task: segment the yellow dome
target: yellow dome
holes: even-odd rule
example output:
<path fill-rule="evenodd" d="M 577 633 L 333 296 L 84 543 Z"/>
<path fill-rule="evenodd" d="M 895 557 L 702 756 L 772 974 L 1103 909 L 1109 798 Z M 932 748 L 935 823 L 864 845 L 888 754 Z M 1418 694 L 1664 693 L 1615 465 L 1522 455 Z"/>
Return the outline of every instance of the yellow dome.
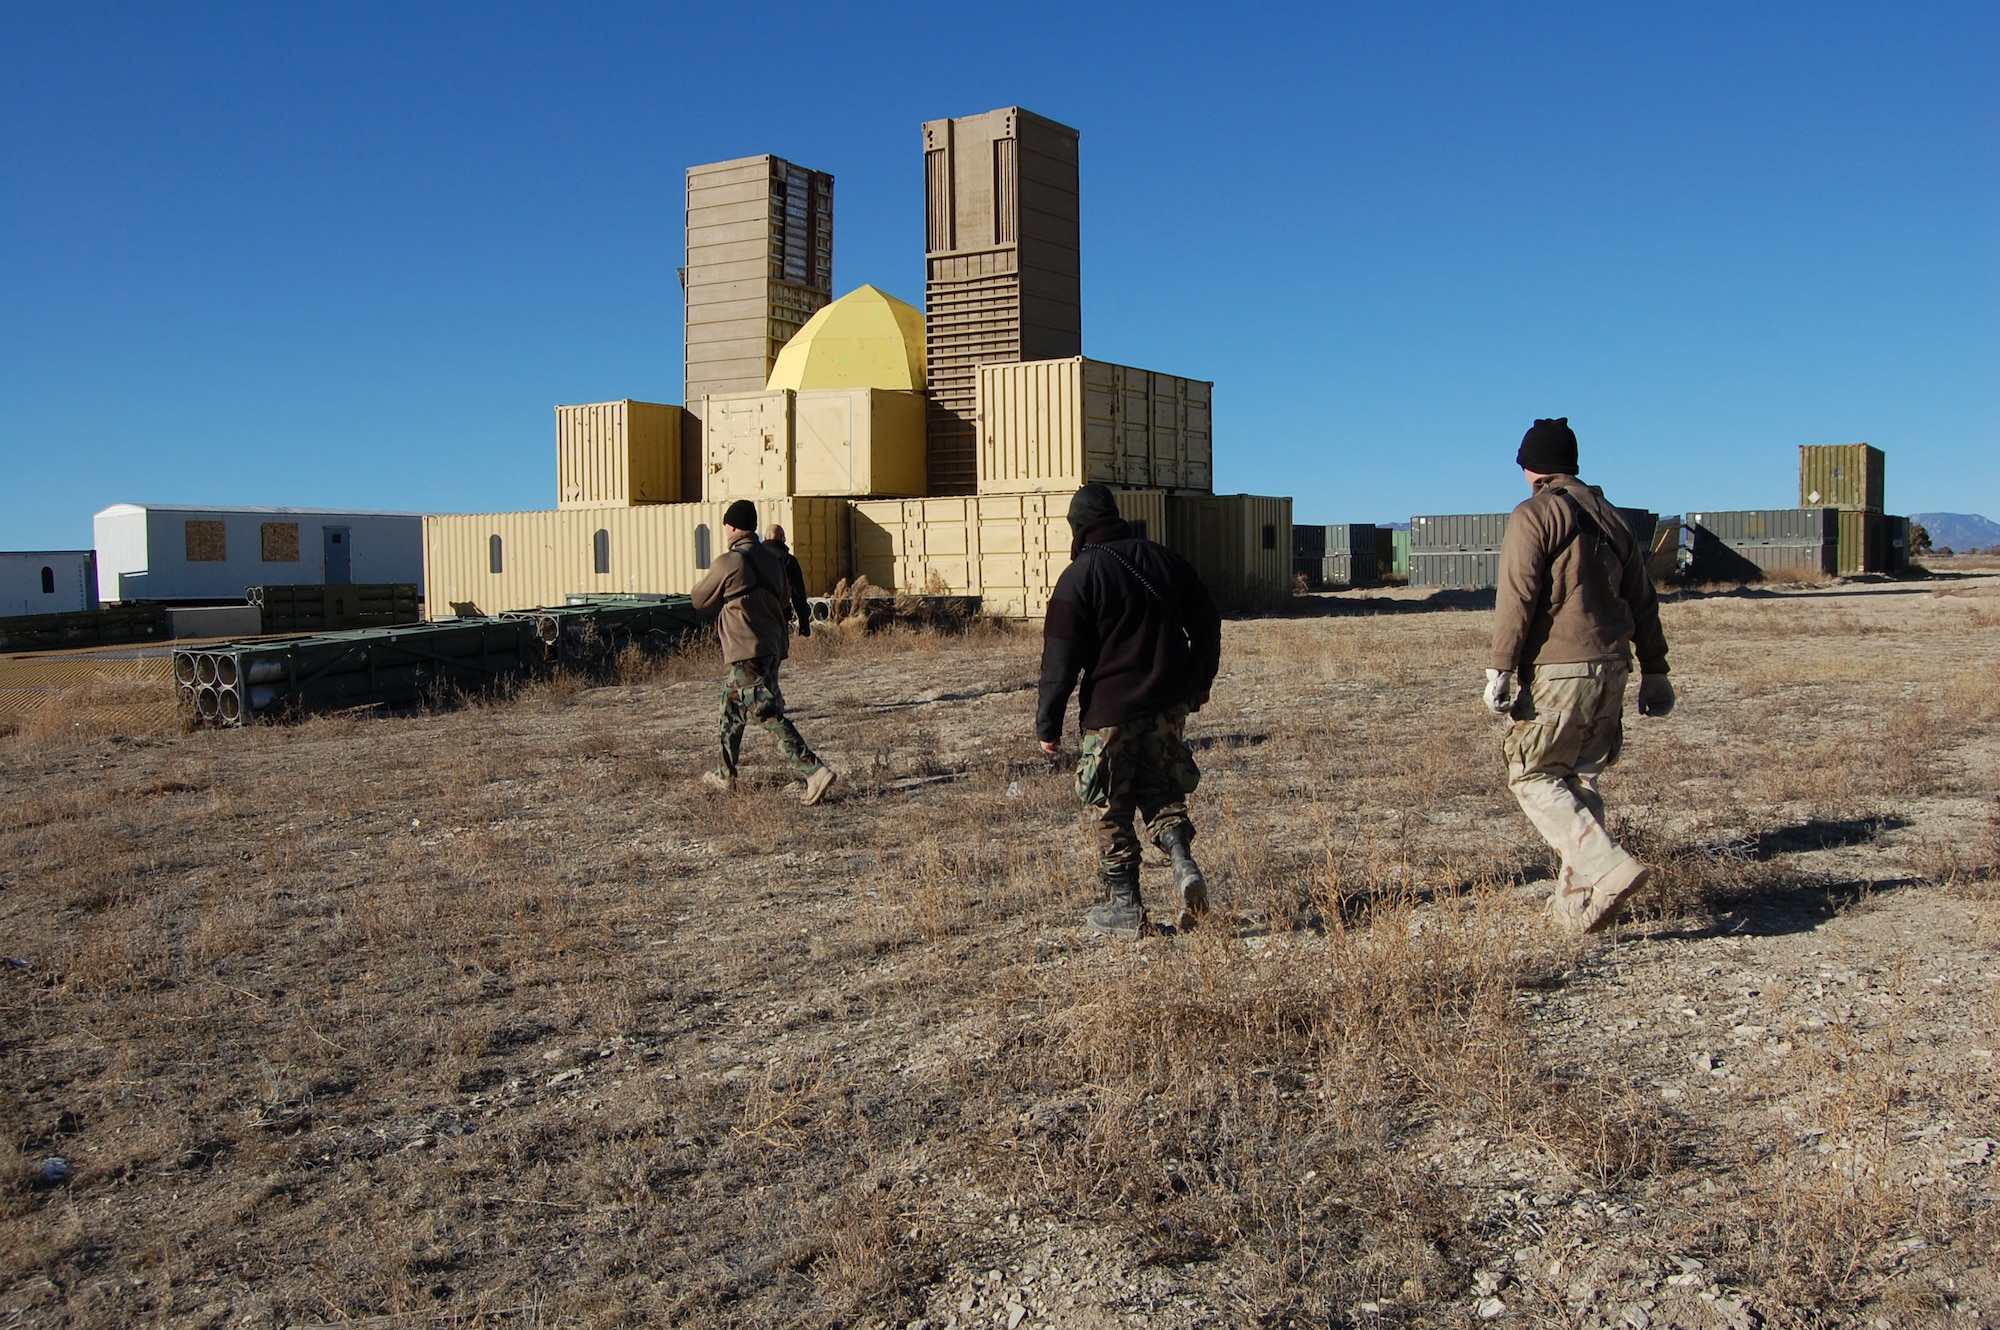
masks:
<path fill-rule="evenodd" d="M 819 310 L 781 349 L 767 383 L 767 390 L 792 389 L 866 388 L 923 391 L 926 381 L 924 317 L 920 311 L 870 285 L 864 285 Z"/>

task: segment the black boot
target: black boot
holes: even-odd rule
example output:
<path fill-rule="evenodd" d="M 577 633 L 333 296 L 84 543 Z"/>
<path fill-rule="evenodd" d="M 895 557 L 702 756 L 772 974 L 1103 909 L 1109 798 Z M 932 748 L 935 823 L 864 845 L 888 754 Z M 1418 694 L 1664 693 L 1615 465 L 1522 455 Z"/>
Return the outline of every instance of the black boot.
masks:
<path fill-rule="evenodd" d="M 1185 931 L 1194 928 L 1209 911 L 1205 877 L 1191 853 L 1192 827 L 1184 822 L 1176 822 L 1155 836 L 1155 843 L 1170 856 L 1181 907 L 1177 922 L 1178 930 Z"/>
<path fill-rule="evenodd" d="M 1145 931 L 1146 915 L 1139 892 L 1138 864 L 1101 867 L 1101 878 L 1109 899 L 1089 911 L 1086 921 L 1091 930 L 1122 938 L 1138 939 Z"/>

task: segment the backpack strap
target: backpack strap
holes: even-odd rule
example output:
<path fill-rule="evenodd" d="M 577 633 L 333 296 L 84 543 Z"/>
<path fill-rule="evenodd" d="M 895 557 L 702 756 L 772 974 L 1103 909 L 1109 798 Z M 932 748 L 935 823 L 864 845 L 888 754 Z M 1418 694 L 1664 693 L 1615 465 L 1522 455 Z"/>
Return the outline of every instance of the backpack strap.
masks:
<path fill-rule="evenodd" d="M 1177 606 L 1167 599 L 1139 569 L 1135 564 L 1105 544 L 1083 545 L 1084 552 L 1097 551 L 1109 556 L 1125 570 L 1168 614 L 1184 640 L 1191 646 L 1192 640 Z"/>

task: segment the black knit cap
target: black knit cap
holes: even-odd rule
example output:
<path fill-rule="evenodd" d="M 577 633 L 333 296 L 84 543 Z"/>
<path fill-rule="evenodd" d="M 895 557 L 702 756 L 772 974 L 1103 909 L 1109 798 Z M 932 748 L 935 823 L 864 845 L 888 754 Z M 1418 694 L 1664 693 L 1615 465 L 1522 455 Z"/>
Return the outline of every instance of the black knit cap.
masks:
<path fill-rule="evenodd" d="M 1565 417 L 1552 419 L 1537 419 L 1523 437 L 1516 459 L 1517 464 L 1527 470 L 1541 474 L 1576 475 L 1578 468 L 1578 442 Z"/>
<path fill-rule="evenodd" d="M 1103 483 L 1091 483 L 1079 490 L 1072 498 L 1068 512 L 1068 519 L 1073 531 L 1079 533 L 1094 524 L 1109 520 L 1120 520 L 1120 515 L 1113 492 Z"/>
<path fill-rule="evenodd" d="M 753 503 L 746 499 L 737 499 L 727 508 L 723 517 L 723 523 L 740 531 L 755 531 L 757 527 L 757 512 Z"/>

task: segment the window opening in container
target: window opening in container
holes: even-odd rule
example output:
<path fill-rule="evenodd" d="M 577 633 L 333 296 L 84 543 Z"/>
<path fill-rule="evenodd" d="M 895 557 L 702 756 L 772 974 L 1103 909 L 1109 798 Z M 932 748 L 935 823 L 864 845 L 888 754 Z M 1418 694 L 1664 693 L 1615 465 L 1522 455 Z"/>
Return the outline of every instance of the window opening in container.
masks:
<path fill-rule="evenodd" d="M 695 554 L 695 565 L 698 570 L 707 570 L 711 565 L 711 540 L 709 528 L 706 524 L 699 524 L 695 529 L 694 536 Z"/>
<path fill-rule="evenodd" d="M 53 568 L 49 566 L 43 566 L 40 571 L 41 589 L 43 594 L 55 594 L 55 576 Z"/>
<path fill-rule="evenodd" d="M 1277 546 L 1276 529 L 1274 525 L 1267 524 L 1262 527 L 1262 549 L 1267 550 L 1275 550 Z"/>
<path fill-rule="evenodd" d="M 488 544 L 489 562 L 489 572 L 493 575 L 500 575 L 503 570 L 503 543 L 502 538 L 498 533 L 490 535 Z"/>
<path fill-rule="evenodd" d="M 609 534 L 607 529 L 598 529 L 593 536 L 593 548 L 595 572 L 599 575 L 604 575 L 610 572 Z"/>

